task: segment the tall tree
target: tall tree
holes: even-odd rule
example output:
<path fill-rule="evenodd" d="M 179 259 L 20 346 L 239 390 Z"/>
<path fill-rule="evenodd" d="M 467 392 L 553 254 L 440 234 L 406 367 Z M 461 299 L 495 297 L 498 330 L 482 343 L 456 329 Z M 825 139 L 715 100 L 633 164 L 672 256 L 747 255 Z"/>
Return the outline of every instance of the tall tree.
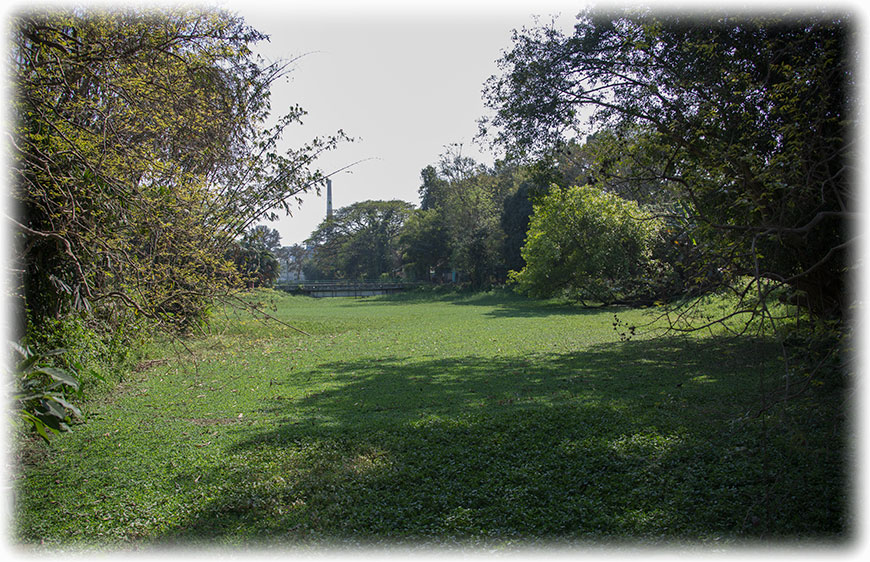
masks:
<path fill-rule="evenodd" d="M 362 201 L 337 210 L 332 217 L 322 222 L 312 234 L 307 242 L 312 245 L 314 266 L 322 273 L 330 277 L 339 277 L 351 279 L 376 279 L 383 274 L 391 274 L 401 269 L 401 250 L 399 244 L 399 236 L 402 227 L 413 211 L 414 205 L 403 201 Z"/>
<path fill-rule="evenodd" d="M 401 232 L 399 241 L 402 249 L 402 262 L 407 271 L 415 280 L 439 280 L 444 273 L 449 270 L 450 250 L 446 227 L 440 208 L 424 210 L 417 210 L 409 216 Z"/>
<path fill-rule="evenodd" d="M 275 254 L 281 266 L 281 277 L 290 276 L 297 279 L 302 276 L 305 261 L 308 255 L 308 252 L 305 247 L 299 244 L 294 244 L 290 246 L 285 246 L 278 249 Z"/>
<path fill-rule="evenodd" d="M 243 283 L 249 288 L 258 287 L 271 287 L 279 276 L 280 265 L 276 253 L 280 248 L 280 235 L 276 230 L 260 225 L 245 232 L 239 241 L 230 248 L 228 256 L 234 263 Z"/>
<path fill-rule="evenodd" d="M 504 242 L 504 260 L 506 269 L 518 271 L 526 264 L 520 251 L 525 242 L 533 207 L 530 197 L 530 191 L 534 187 L 527 181 L 521 184 L 516 191 L 511 194 L 505 199 L 500 220 L 501 227 L 505 235 Z"/>
<path fill-rule="evenodd" d="M 251 46 L 266 37 L 227 12 L 178 9 L 157 13 L 130 9 L 121 11 L 56 10 L 15 16 L 11 47 L 15 128 L 12 138 L 13 196 L 22 211 L 13 218 L 22 270 L 21 308 L 28 310 L 30 323 L 72 308 L 98 308 L 120 314 L 129 309 L 164 326 L 183 327 L 200 317 L 213 298 L 238 286 L 232 263 L 225 259 L 227 249 L 252 223 L 275 217 L 276 209 L 288 208 L 294 197 L 321 184 L 324 175 L 312 168 L 317 154 L 335 147 L 345 136 L 340 133 L 282 153 L 276 148 L 285 128 L 299 121 L 304 111 L 296 106 L 269 128 L 269 86 L 286 72 L 287 63 L 265 64 L 253 57 Z"/>
<path fill-rule="evenodd" d="M 494 171 L 462 154 L 462 145 L 450 145 L 439 160 L 438 175 L 444 182 L 439 203 L 451 254 L 450 264 L 476 288 L 484 287 L 505 273 L 502 256 L 502 245 L 504 234 L 501 228 L 500 217 L 505 197 L 513 186 Z"/>
<path fill-rule="evenodd" d="M 499 62 L 503 73 L 488 80 L 484 94 L 488 106 L 495 111 L 494 118 L 481 121 L 481 132 L 519 159 L 549 156 L 583 128 L 584 118 L 592 114 L 592 124 L 612 130 L 612 154 L 632 153 L 634 162 L 622 169 L 634 179 L 674 193 L 681 204 L 668 212 L 672 221 L 689 225 L 707 263 L 734 276 L 751 275 L 760 291 L 744 292 L 744 296 L 783 286 L 793 289 L 814 316 L 841 319 L 846 310 L 847 251 L 855 245 L 847 226 L 856 215 L 854 191 L 849 170 L 853 147 L 851 112 L 854 108 L 853 42 L 850 18 L 839 14 L 799 15 L 791 18 L 657 15 L 647 12 L 615 14 L 587 11 L 580 16 L 572 34 L 566 35 L 551 25 L 514 33 L 514 46 Z"/>
<path fill-rule="evenodd" d="M 274 254 L 280 249 L 280 233 L 276 230 L 263 225 L 258 225 L 244 232 L 242 242 L 248 245 L 254 245 L 261 246 L 265 249 Z"/>
<path fill-rule="evenodd" d="M 440 207 L 444 196 L 445 187 L 447 182 L 439 176 L 437 171 L 434 166 L 428 164 L 421 172 L 422 183 L 418 191 L 420 195 L 421 207 L 424 211 Z"/>

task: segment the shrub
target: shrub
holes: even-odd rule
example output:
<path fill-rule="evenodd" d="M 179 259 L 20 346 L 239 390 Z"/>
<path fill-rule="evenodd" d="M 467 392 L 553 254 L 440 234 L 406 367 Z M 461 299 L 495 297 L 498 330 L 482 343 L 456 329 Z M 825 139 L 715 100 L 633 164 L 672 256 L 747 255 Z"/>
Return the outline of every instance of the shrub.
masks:
<path fill-rule="evenodd" d="M 651 265 L 651 249 L 659 227 L 658 221 L 636 203 L 589 186 L 562 188 L 554 187 L 534 205 L 526 241 L 521 251 L 526 265 L 520 272 L 510 272 L 510 279 L 518 285 L 519 290 L 533 297 L 569 296 L 578 300 L 611 303 L 649 298 L 649 287 L 644 278 Z"/>
<path fill-rule="evenodd" d="M 35 353 L 29 347 L 13 344 L 13 349 L 20 357 L 16 370 L 16 384 L 14 400 L 19 419 L 34 429 L 45 441 L 49 441 L 48 432 L 56 434 L 68 430 L 73 416 L 82 417 L 79 409 L 67 400 L 67 392 L 80 390 L 78 381 L 73 371 L 52 366 L 52 358 L 66 354 L 66 349 L 56 349 L 41 353 Z"/>

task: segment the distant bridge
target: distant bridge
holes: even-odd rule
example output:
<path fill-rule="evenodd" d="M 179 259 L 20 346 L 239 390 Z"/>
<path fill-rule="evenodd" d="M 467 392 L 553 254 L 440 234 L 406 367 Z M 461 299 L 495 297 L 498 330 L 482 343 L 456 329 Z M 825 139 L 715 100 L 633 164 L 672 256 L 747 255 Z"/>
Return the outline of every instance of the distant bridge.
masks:
<path fill-rule="evenodd" d="M 390 282 L 359 282 L 337 281 L 313 281 L 309 282 L 294 282 L 277 284 L 275 288 L 289 293 L 306 295 L 318 298 L 323 297 L 362 297 L 388 294 L 403 291 L 420 285 L 416 283 Z"/>

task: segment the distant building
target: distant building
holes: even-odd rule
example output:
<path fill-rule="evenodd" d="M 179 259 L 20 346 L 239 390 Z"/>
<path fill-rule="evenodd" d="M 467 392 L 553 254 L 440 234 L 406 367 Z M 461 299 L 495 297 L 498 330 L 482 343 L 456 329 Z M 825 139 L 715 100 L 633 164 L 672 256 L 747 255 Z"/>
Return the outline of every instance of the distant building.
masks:
<path fill-rule="evenodd" d="M 280 268 L 278 282 L 298 282 L 307 280 L 303 271 L 303 263 L 310 255 L 312 251 L 312 247 L 308 245 L 304 246 L 296 243 L 292 246 L 280 248 L 278 257 Z"/>
<path fill-rule="evenodd" d="M 300 282 L 306 280 L 304 273 L 300 270 L 287 270 L 282 267 L 281 274 L 279 277 L 279 282 Z"/>

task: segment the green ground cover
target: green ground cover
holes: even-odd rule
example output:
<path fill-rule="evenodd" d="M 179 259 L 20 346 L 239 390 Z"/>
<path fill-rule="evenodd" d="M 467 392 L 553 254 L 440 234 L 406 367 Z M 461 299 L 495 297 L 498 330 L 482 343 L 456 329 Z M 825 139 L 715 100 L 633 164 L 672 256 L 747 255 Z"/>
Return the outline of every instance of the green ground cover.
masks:
<path fill-rule="evenodd" d="M 471 295 L 411 295 L 362 299 L 319 299 L 260 292 L 257 298 L 274 300 L 272 315 L 309 335 L 237 312 L 218 316 L 212 334 L 175 346 L 158 346 L 116 393 L 86 408 L 87 422 L 47 447 L 34 441 L 23 448 L 14 482 L 14 541 L 28 544 L 92 546 L 382 544 L 496 545 L 610 541 L 731 543 L 747 539 L 842 541 L 850 535 L 845 420 L 839 388 L 822 386 L 770 414 L 756 417 L 760 385 L 775 385 L 783 370 L 777 346 L 769 340 L 711 334 L 622 341 L 613 329 L 614 311 L 626 322 L 640 322 L 645 311 L 587 310 L 556 303 L 528 301 L 506 293 Z"/>

